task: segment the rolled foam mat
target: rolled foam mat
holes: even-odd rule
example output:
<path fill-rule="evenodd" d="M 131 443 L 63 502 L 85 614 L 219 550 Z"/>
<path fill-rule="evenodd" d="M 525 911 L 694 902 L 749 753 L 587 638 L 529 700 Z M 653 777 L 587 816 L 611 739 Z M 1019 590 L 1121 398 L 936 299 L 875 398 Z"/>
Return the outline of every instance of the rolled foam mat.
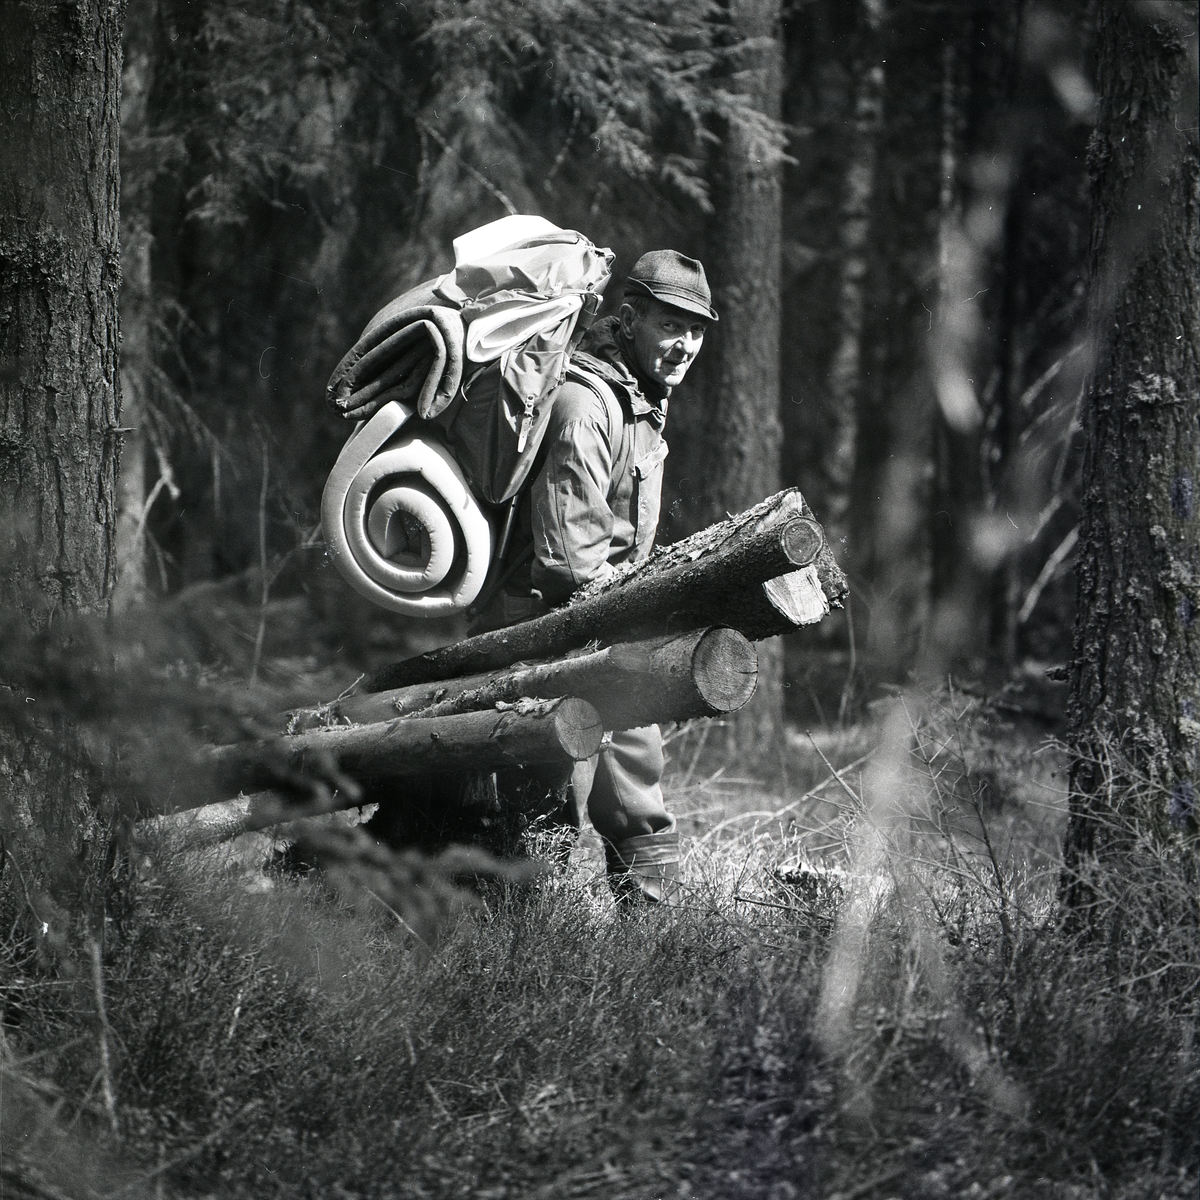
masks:
<path fill-rule="evenodd" d="M 442 617 L 474 602 L 485 581 L 493 549 L 493 529 L 455 460 L 427 426 L 404 430 L 415 409 L 393 400 L 357 429 L 344 446 L 326 484 L 322 502 L 322 528 L 330 558 L 341 575 L 359 593 L 391 611 L 422 617 Z"/>

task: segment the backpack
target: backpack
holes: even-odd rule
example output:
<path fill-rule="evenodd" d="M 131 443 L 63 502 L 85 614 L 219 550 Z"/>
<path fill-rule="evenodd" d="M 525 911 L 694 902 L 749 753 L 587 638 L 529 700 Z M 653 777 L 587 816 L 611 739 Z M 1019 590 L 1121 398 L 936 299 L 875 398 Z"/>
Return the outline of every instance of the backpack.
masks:
<path fill-rule="evenodd" d="M 326 486 L 321 521 L 332 560 L 350 584 L 376 602 L 397 611 L 430 616 L 486 603 L 498 584 L 520 496 L 534 466 L 551 413 L 553 395 L 567 376 L 571 354 L 599 309 L 614 255 L 573 230 L 561 230 L 539 217 L 510 216 L 455 239 L 455 269 L 396 298 L 376 315 L 330 377 L 327 395 L 335 407 L 354 408 L 368 401 L 383 407 L 348 442 Z M 440 462 L 421 474 L 415 485 L 450 509 L 458 530 L 453 553 L 432 509 L 408 484 L 389 486 L 386 464 L 374 460 L 410 441 L 420 441 L 426 458 L 449 459 L 461 482 L 450 484 Z M 495 537 L 484 552 L 478 511 L 487 517 Z M 425 571 L 432 561 L 443 562 L 453 560 L 449 576 Z M 411 470 L 412 453 L 396 458 Z"/>

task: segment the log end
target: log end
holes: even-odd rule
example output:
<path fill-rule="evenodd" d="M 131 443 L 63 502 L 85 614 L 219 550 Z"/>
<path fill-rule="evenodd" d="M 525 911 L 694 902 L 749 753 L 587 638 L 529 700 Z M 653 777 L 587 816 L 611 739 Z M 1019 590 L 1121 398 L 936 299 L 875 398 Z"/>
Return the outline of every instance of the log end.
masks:
<path fill-rule="evenodd" d="M 809 565 L 786 575 L 764 582 L 761 586 L 772 607 L 794 626 L 802 626 L 819 622 L 830 610 L 830 603 L 824 591 L 815 565 Z"/>
<path fill-rule="evenodd" d="M 554 708 L 553 721 L 558 740 L 565 754 L 575 761 L 582 761 L 598 753 L 604 731 L 602 721 L 597 711 L 589 702 L 573 697 L 568 697 L 558 702 Z"/>
<path fill-rule="evenodd" d="M 757 653 L 752 643 L 738 631 L 727 627 L 715 627 L 704 631 L 693 652 L 692 671 L 696 690 L 714 716 L 735 711 L 747 703 L 755 691 L 758 671 Z"/>
<path fill-rule="evenodd" d="M 790 562 L 798 567 L 804 567 L 815 561 L 824 543 L 823 529 L 818 522 L 810 518 L 797 517 L 788 521 L 781 533 L 782 542 L 785 553 Z"/>

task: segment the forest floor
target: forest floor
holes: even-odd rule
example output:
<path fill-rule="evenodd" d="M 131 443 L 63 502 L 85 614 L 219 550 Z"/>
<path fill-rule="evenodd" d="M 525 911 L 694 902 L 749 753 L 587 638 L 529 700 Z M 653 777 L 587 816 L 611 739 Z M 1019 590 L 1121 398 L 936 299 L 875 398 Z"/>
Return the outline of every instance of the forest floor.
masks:
<path fill-rule="evenodd" d="M 52 959 L 29 930 L 28 896 L 11 870 L 1 879 L 0 1198 L 150 1197 L 523 1200 L 598 1197 L 614 1200 L 982 1200 L 1196 1200 L 1200 1071 L 1194 1044 L 1200 977 L 1195 867 L 1133 836 L 1121 863 L 1092 877 L 1093 921 L 1065 921 L 1056 902 L 1066 805 L 1064 754 L 1020 707 L 945 688 L 886 697 L 860 725 L 789 730 L 784 782 L 768 787 L 711 767 L 698 725 L 673 736 L 668 788 L 685 836 L 684 891 L 677 906 L 624 912 L 612 904 L 595 836 L 584 834 L 561 867 L 527 883 L 489 882 L 420 937 L 385 903 L 320 874 L 264 868 L 272 840 L 260 834 L 220 851 L 150 853 L 104 880 L 106 929 Z M 557 833 L 533 836 L 533 851 L 553 857 Z"/>

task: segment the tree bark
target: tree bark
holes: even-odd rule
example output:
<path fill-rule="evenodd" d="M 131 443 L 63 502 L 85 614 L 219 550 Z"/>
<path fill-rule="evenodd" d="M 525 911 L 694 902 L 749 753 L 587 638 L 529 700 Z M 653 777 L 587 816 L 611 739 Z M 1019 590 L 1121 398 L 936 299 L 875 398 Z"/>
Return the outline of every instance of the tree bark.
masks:
<path fill-rule="evenodd" d="M 148 108 L 154 69 L 153 31 L 157 23 L 157 0 L 130 0 L 122 75 L 121 112 L 122 151 L 128 163 L 131 148 L 136 157 L 132 170 L 123 170 L 121 199 L 123 276 L 120 295 L 121 335 L 121 414 L 123 438 L 116 507 L 114 610 L 123 610 L 144 602 L 146 589 L 145 555 L 146 443 L 144 424 L 153 366 L 151 344 L 152 281 L 151 262 L 152 239 L 150 209 L 152 184 L 156 173 L 144 160 L 150 143 Z"/>
<path fill-rule="evenodd" d="M 825 458 L 830 487 L 828 507 L 823 515 L 833 537 L 844 540 L 850 534 L 849 513 L 856 464 L 861 393 L 865 299 L 870 249 L 871 216 L 876 180 L 877 141 L 882 120 L 885 73 L 876 34 L 885 14 L 883 0 L 861 0 L 863 45 L 855 59 L 854 114 L 839 219 L 840 257 L 838 287 L 838 337 L 830 363 L 828 393 L 832 419 L 832 433 Z"/>
<path fill-rule="evenodd" d="M 709 521 L 743 510 L 778 490 L 782 434 L 780 412 L 782 229 L 781 148 L 763 129 L 731 121 L 722 131 L 716 170 L 711 260 L 715 303 L 721 321 L 711 329 L 710 406 L 709 442 L 712 468 L 704 500 Z M 730 89 L 749 95 L 756 110 L 771 123 L 781 118 L 783 73 L 780 0 L 730 0 L 727 8 L 736 66 Z M 782 645 L 760 647 L 758 690 L 754 699 L 727 725 L 730 751 L 740 759 L 775 763 L 775 752 L 782 744 Z"/>
<path fill-rule="evenodd" d="M 1188 5 L 1127 4 L 1122 0 L 1102 0 L 1099 10 L 1098 82 L 1099 110 L 1091 157 L 1093 192 L 1091 323 L 1096 359 L 1085 411 L 1085 449 L 1071 707 L 1073 809 L 1067 839 L 1068 866 L 1102 849 L 1101 831 L 1112 823 L 1096 819 L 1112 787 L 1137 809 L 1126 814 L 1161 833 L 1196 830 L 1196 781 L 1200 772 L 1200 722 L 1195 708 L 1200 688 L 1200 517 L 1196 502 L 1196 465 L 1200 449 L 1200 164 L 1196 128 L 1196 8 Z M 1127 788 L 1140 773 L 1152 787 Z M 1109 760 L 1116 765 L 1117 778 L 1106 777 Z"/>
<path fill-rule="evenodd" d="M 103 611 L 112 586 L 114 493 L 117 459 L 119 230 L 118 105 L 120 88 L 122 3 L 97 0 L 63 4 L 40 0 L 6 4 L 0 56 L 0 362 L 0 610 L 43 629 L 57 614 Z M 65 753 L 49 754 L 28 731 L 0 729 L 0 831 L 14 844 L 53 848 L 64 860 L 80 851 L 89 817 L 86 790 Z M 45 730 L 51 739 L 60 740 L 61 730 Z"/>
<path fill-rule="evenodd" d="M 504 767 L 581 761 L 598 752 L 604 729 L 595 710 L 581 699 L 562 699 L 522 701 L 501 711 L 491 710 L 431 718 L 418 717 L 364 725 L 317 730 L 253 743 L 209 748 L 199 766 L 212 772 L 216 786 L 227 791 L 268 789 L 297 775 L 328 774 L 331 767 L 356 782 L 450 771 L 491 770 Z M 351 788 L 342 807 L 356 806 L 361 799 Z"/>
<path fill-rule="evenodd" d="M 793 573 L 798 566 L 807 568 L 807 592 L 820 597 L 820 608 L 841 598 L 845 585 L 814 523 L 798 514 L 807 508 L 795 489 L 772 498 L 745 514 L 657 552 L 647 561 L 625 570 L 603 584 L 583 589 L 566 605 L 540 618 L 485 634 L 382 668 L 364 685 L 367 691 L 379 691 L 497 669 L 517 662 L 554 657 L 594 641 L 609 644 L 632 637 L 717 623 L 729 624 L 750 638 L 770 636 L 794 625 L 763 592 L 762 582 Z"/>
<path fill-rule="evenodd" d="M 972 297 L 981 285 L 981 251 L 966 229 L 960 183 L 966 127 L 963 47 L 971 24 L 950 20 L 942 52 L 940 122 L 940 183 L 938 201 L 938 302 L 930 346 L 932 375 L 938 402 L 933 411 L 933 493 L 929 507 L 931 566 L 930 592 L 931 614 L 922 650 L 922 668 L 926 675 L 937 677 L 957 659 L 969 658 L 987 644 L 980 635 L 982 586 L 974 529 L 984 507 L 981 468 L 982 413 L 973 379 L 978 351 L 979 319 Z"/>
<path fill-rule="evenodd" d="M 329 705 L 290 713 L 288 733 L 349 723 L 379 722 L 402 716 L 431 717 L 485 709 L 526 698 L 579 697 L 595 707 L 606 730 L 619 730 L 694 718 L 724 715 L 741 707 L 754 692 L 757 670 L 755 649 L 739 632 L 723 627 L 709 627 L 678 635 L 671 635 L 584 652 L 543 663 L 516 666 L 494 672 L 344 698 Z"/>

